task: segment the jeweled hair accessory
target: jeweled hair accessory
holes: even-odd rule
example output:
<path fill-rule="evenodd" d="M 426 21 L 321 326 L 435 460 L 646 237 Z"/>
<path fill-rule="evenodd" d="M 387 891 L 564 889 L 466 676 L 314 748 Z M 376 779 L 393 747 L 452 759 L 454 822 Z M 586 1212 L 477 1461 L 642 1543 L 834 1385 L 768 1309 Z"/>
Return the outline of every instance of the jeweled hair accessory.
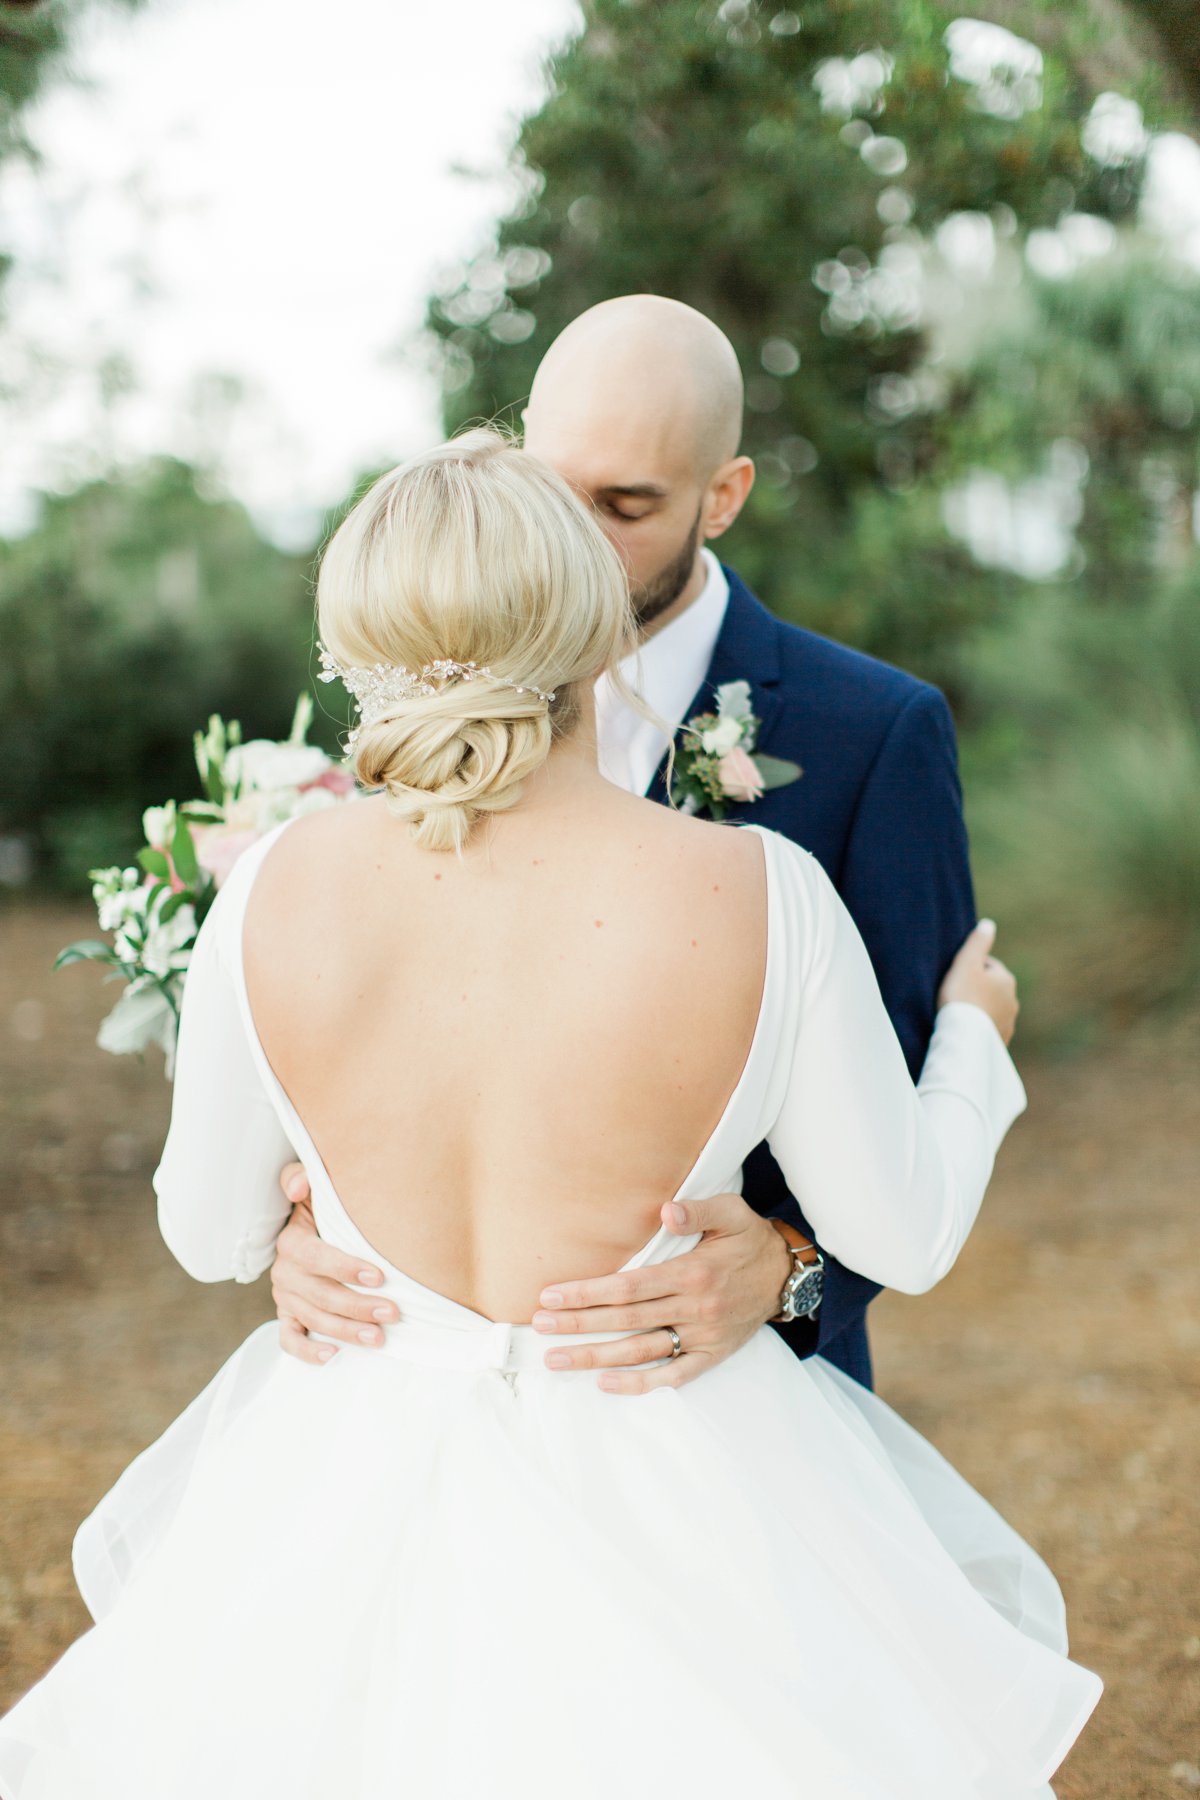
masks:
<path fill-rule="evenodd" d="M 371 724 L 384 717 L 397 704 L 421 696 L 435 696 L 451 685 L 486 679 L 496 681 L 491 669 L 473 662 L 439 659 L 414 672 L 404 667 L 380 662 L 370 668 L 341 666 L 324 645 L 319 645 L 320 680 L 324 682 L 340 679 L 357 704 L 360 721 L 348 735 L 347 748 L 352 750 L 363 724 Z M 557 693 L 544 691 L 529 681 L 521 684 L 500 679 L 498 684 L 521 694 L 533 695 L 547 705 L 555 701 Z"/>

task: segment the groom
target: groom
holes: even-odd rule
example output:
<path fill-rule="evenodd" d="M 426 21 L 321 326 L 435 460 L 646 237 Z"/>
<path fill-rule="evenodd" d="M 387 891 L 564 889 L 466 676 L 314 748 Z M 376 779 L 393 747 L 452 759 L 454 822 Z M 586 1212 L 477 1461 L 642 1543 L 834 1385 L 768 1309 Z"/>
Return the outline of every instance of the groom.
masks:
<path fill-rule="evenodd" d="M 748 682 L 761 753 L 800 765 L 802 776 L 755 799 L 732 804 L 727 815 L 777 830 L 811 851 L 832 878 L 862 934 L 913 1078 L 919 1073 L 931 1035 L 939 980 L 975 918 L 952 719 L 939 691 L 898 670 L 771 616 L 740 579 L 703 547 L 732 527 L 749 493 L 755 468 L 739 451 L 743 382 L 732 345 L 710 320 L 678 302 L 650 295 L 603 302 L 580 316 L 553 343 L 538 370 L 525 415 L 525 445 L 588 498 L 625 562 L 644 641 L 628 673 L 650 707 L 674 728 L 712 707 L 714 689 L 734 681 Z M 693 1251 L 656 1267 L 546 1289 L 535 1321 L 560 1367 L 590 1367 L 590 1347 L 570 1344 L 574 1332 L 653 1330 L 668 1299 L 683 1353 L 654 1372 L 653 1384 L 686 1381 L 723 1359 L 780 1312 L 785 1283 L 818 1261 L 804 1219 L 764 1145 L 744 1166 L 744 1195 L 686 1204 L 676 1228 L 706 1235 Z M 310 1361 L 337 1353 L 307 1338 L 308 1328 L 353 1343 L 378 1343 L 395 1307 L 343 1286 L 372 1287 L 380 1277 L 317 1238 L 308 1209 L 304 1172 L 294 1163 L 280 1177 L 289 1198 L 301 1201 L 280 1238 L 272 1279 L 285 1348 Z M 822 1297 L 814 1312 L 778 1327 L 799 1356 L 818 1353 L 869 1387 L 872 1371 L 864 1316 L 878 1286 L 825 1257 Z M 666 734 L 626 706 L 603 678 L 595 696 L 601 768 L 614 782 L 665 802 Z M 642 1392 L 653 1378 L 631 1366 L 623 1391 Z M 647 1355 L 661 1355 L 661 1329 L 645 1345 Z"/>

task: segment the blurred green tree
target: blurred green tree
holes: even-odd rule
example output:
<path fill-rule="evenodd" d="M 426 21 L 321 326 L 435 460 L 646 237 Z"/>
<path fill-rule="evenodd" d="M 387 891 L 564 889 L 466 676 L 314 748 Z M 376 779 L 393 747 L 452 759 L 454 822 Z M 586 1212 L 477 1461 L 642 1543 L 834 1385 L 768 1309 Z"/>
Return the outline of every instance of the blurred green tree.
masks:
<path fill-rule="evenodd" d="M 82 869 L 126 857 L 136 845 L 144 806 L 197 792 L 190 737 L 214 709 L 241 719 L 246 736 L 286 734 L 298 691 L 308 684 L 313 622 L 307 558 L 289 557 L 259 537 L 245 511 L 233 502 L 206 497 L 188 466 L 164 459 L 125 476 L 96 481 L 67 496 L 44 496 L 39 522 L 27 536 L 0 545 L 0 722 L 0 832 L 28 842 L 43 873 L 76 886 Z"/>
<path fill-rule="evenodd" d="M 944 463 L 964 484 L 990 483 L 990 505 L 1002 511 L 1021 494 L 1051 509 L 1051 547 L 1058 565 L 1015 587 L 1003 612 L 962 648 L 960 674 L 970 701 L 965 761 L 976 862 L 993 906 L 1035 952 L 1029 967 L 1043 1020 L 1072 1026 L 1192 992 L 1200 978 L 1200 558 L 1196 543 L 1200 401 L 1200 279 L 1163 252 L 1128 242 L 1064 279 L 1028 279 L 1008 316 L 979 338 L 956 372 L 943 420 Z M 993 537 L 982 555 L 1012 548 Z"/>

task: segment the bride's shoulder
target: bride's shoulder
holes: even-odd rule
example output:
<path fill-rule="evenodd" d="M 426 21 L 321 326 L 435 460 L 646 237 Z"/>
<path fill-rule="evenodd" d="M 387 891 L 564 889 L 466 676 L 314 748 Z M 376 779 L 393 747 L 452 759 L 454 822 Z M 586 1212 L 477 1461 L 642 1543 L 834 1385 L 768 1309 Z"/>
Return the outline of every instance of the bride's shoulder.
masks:
<path fill-rule="evenodd" d="M 674 879 L 696 888 L 706 886 L 710 892 L 724 894 L 730 904 L 761 907 L 768 849 L 761 841 L 763 834 L 730 824 L 701 819 L 655 806 L 653 826 L 658 849 Z"/>
<path fill-rule="evenodd" d="M 385 809 L 372 799 L 356 799 L 303 814 L 274 829 L 245 859 L 244 896 L 251 917 L 265 918 L 282 910 L 292 918 L 322 898 L 329 898 L 345 882 L 361 879 L 361 870 L 379 835 L 379 814 Z M 235 864 L 235 875 L 244 872 Z"/>
<path fill-rule="evenodd" d="M 360 796 L 349 801 L 332 804 L 297 816 L 279 829 L 263 863 L 277 868 L 290 867 L 293 873 L 299 865 L 322 864 L 329 856 L 359 848 L 366 850 L 378 833 L 380 821 L 387 812 L 381 798 Z"/>

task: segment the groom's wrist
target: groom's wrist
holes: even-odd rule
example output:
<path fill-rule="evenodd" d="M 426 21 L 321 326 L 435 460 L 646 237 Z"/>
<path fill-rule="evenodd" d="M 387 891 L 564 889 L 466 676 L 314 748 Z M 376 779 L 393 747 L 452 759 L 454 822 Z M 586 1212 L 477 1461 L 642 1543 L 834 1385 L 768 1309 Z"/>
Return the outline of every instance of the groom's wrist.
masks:
<path fill-rule="evenodd" d="M 768 1220 L 778 1236 L 786 1256 L 786 1265 L 777 1303 L 768 1322 L 790 1324 L 805 1321 L 815 1324 L 819 1315 L 824 1276 L 824 1259 L 813 1241 L 795 1227 L 778 1218 Z"/>

